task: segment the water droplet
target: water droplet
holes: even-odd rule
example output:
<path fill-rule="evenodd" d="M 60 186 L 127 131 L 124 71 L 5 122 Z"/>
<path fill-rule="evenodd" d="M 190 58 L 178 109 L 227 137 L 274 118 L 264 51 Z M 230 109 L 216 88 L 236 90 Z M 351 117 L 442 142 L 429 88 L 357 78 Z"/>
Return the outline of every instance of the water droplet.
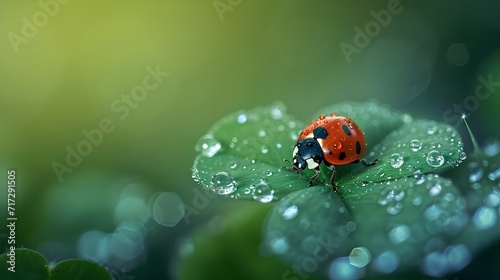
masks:
<path fill-rule="evenodd" d="M 282 144 L 278 143 L 277 142 L 276 146 L 279 150 L 282 146 Z"/>
<path fill-rule="evenodd" d="M 404 225 L 399 225 L 395 226 L 392 230 L 389 231 L 389 237 L 392 242 L 396 244 L 397 244 L 401 243 L 407 240 L 410 236 L 410 229 L 408 226 L 403 224 Z"/>
<path fill-rule="evenodd" d="M 233 177 L 232 177 L 226 172 L 219 172 L 213 176 L 211 180 L 211 186 L 214 192 L 215 192 L 221 195 L 227 195 L 233 193 L 237 190 L 236 186 L 236 182 Z"/>
<path fill-rule="evenodd" d="M 500 145 L 497 141 L 496 139 L 490 139 L 484 147 L 483 151 L 486 156 L 491 157 L 496 156 L 500 151 Z"/>
<path fill-rule="evenodd" d="M 265 176 L 269 177 L 273 175 L 273 172 L 269 170 L 266 170 L 264 173 Z"/>
<path fill-rule="evenodd" d="M 297 217 L 298 213 L 299 213 L 298 208 L 296 205 L 292 205 L 284 209 L 280 209 L 281 216 L 286 220 L 290 220 L 296 217 Z"/>
<path fill-rule="evenodd" d="M 414 182 L 418 185 L 420 185 L 424 183 L 426 179 L 423 173 L 419 170 L 418 170 L 414 173 L 414 177 L 416 181 Z"/>
<path fill-rule="evenodd" d="M 459 155 L 459 159 L 462 161 L 466 159 L 467 157 L 466 153 L 465 152 L 461 152 Z"/>
<path fill-rule="evenodd" d="M 483 178 L 484 172 L 482 168 L 480 167 L 478 167 L 475 171 L 471 172 L 468 179 L 470 183 L 474 183 L 479 181 Z"/>
<path fill-rule="evenodd" d="M 497 218 L 497 214 L 495 210 L 493 208 L 489 207 L 480 207 L 476 212 L 473 219 L 475 224 L 478 229 L 483 230 L 489 229 L 491 227 L 496 224 Z"/>
<path fill-rule="evenodd" d="M 289 244 L 287 240 L 282 234 L 278 233 L 271 237 L 269 241 L 269 245 L 273 253 L 279 255 L 286 253 L 289 249 Z"/>
<path fill-rule="evenodd" d="M 394 193 L 394 200 L 396 201 L 400 201 L 404 198 L 405 194 L 406 193 L 402 190 L 395 190 Z"/>
<path fill-rule="evenodd" d="M 412 151 L 415 152 L 419 151 L 422 147 L 422 143 L 419 140 L 415 139 L 410 141 L 410 145 L 409 146 Z"/>
<path fill-rule="evenodd" d="M 351 265 L 361 268 L 367 266 L 371 259 L 371 255 L 368 249 L 364 247 L 356 247 L 354 248 L 353 248 L 349 256 L 349 261 Z"/>
<path fill-rule="evenodd" d="M 387 205 L 390 202 L 394 199 L 394 190 L 387 189 L 383 191 L 382 191 L 378 201 L 379 204 L 383 206 Z"/>
<path fill-rule="evenodd" d="M 435 134 L 435 133 L 437 130 L 437 126 L 431 126 L 433 127 L 429 127 L 427 131 L 428 134 L 431 135 Z"/>
<path fill-rule="evenodd" d="M 260 181 L 255 187 L 253 196 L 254 200 L 255 200 L 262 203 L 266 203 L 271 202 L 274 198 L 274 191 L 264 180 L 260 180 Z"/>
<path fill-rule="evenodd" d="M 417 194 L 417 195 L 414 196 L 412 200 L 412 204 L 416 206 L 420 205 L 423 201 L 423 197 L 422 196 Z"/>
<path fill-rule="evenodd" d="M 394 168 L 399 168 L 403 165 L 404 161 L 403 156 L 401 154 L 397 153 L 393 153 L 389 158 L 389 161 L 390 165 Z"/>
<path fill-rule="evenodd" d="M 232 162 L 229 167 L 232 169 L 234 169 L 239 165 L 235 162 Z"/>
<path fill-rule="evenodd" d="M 261 137 L 263 137 L 267 136 L 267 135 L 266 131 L 261 129 L 261 130 L 258 131 L 258 135 Z"/>
<path fill-rule="evenodd" d="M 212 157 L 217 154 L 217 153 L 221 148 L 221 144 L 216 140 L 215 140 L 213 136 L 209 134 L 208 134 L 204 136 L 196 143 L 195 150 L 199 152 L 204 156 L 208 157 Z"/>
<path fill-rule="evenodd" d="M 245 114 L 241 114 L 239 115 L 238 115 L 236 119 L 238 123 L 242 124 L 246 122 L 247 120 L 247 116 Z"/>
<path fill-rule="evenodd" d="M 438 151 L 437 150 L 433 150 L 429 152 L 426 158 L 426 160 L 429 166 L 437 168 L 438 167 L 442 166 L 444 162 L 444 158 L 442 154 Z"/>
<path fill-rule="evenodd" d="M 375 259 L 373 264 L 375 269 L 383 273 L 388 274 L 392 272 L 398 268 L 400 260 L 399 259 L 397 255 L 397 254 L 392 251 L 387 251 L 381 254 L 376 258 Z"/>
<path fill-rule="evenodd" d="M 427 185 L 428 192 L 430 196 L 435 196 L 439 194 L 441 192 L 442 188 L 441 184 L 438 182 L 434 182 Z"/>
<path fill-rule="evenodd" d="M 494 181 L 499 178 L 500 178 L 500 168 L 497 169 L 488 174 L 488 179 L 492 181 Z"/>
<path fill-rule="evenodd" d="M 283 116 L 283 112 L 281 108 L 277 106 L 273 106 L 271 109 L 271 115 L 273 119 L 281 119 Z"/>
<path fill-rule="evenodd" d="M 412 122 L 413 120 L 412 116 L 408 114 L 404 114 L 402 117 L 402 121 L 406 124 L 408 124 Z"/>
<path fill-rule="evenodd" d="M 485 202 L 488 206 L 495 207 L 500 206 L 500 192 L 495 190 L 494 190 L 485 197 Z"/>
<path fill-rule="evenodd" d="M 266 147 L 262 147 L 261 150 L 261 151 L 263 154 L 267 154 L 268 153 L 268 149 Z"/>
<path fill-rule="evenodd" d="M 398 214 L 402 209 L 403 207 L 402 203 L 397 202 L 397 203 L 392 204 L 392 202 L 387 208 L 387 212 L 392 215 Z"/>

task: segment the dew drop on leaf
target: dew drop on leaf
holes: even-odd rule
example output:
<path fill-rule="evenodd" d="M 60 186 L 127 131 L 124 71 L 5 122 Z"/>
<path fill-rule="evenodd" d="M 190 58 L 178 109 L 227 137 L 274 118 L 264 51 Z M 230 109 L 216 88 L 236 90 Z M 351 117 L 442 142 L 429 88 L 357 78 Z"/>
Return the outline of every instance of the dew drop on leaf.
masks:
<path fill-rule="evenodd" d="M 444 162 L 444 157 L 440 152 L 436 150 L 433 150 L 429 152 L 426 158 L 426 160 L 429 166 L 437 168 L 438 167 L 442 166 Z"/>
<path fill-rule="evenodd" d="M 270 248 L 274 254 L 279 255 L 285 254 L 288 250 L 289 250 L 290 246 L 287 240 L 283 235 L 279 233 L 275 233 L 269 241 Z"/>
<path fill-rule="evenodd" d="M 254 200 L 255 200 L 262 203 L 267 203 L 271 202 L 274 198 L 274 191 L 265 180 L 260 180 L 260 181 L 255 187 L 253 195 Z"/>
<path fill-rule="evenodd" d="M 397 153 L 393 153 L 389 158 L 389 161 L 390 165 L 394 168 L 399 168 L 403 165 L 404 161 L 403 156 L 401 154 Z"/>
<path fill-rule="evenodd" d="M 435 196 L 439 194 L 441 192 L 442 188 L 441 184 L 439 182 L 435 181 L 436 182 L 430 182 L 427 186 L 428 192 L 430 196 Z"/>
<path fill-rule="evenodd" d="M 281 215 L 285 220 L 290 220 L 296 217 L 298 217 L 297 216 L 299 212 L 298 208 L 296 205 L 292 205 L 284 209 L 280 209 Z"/>
<path fill-rule="evenodd" d="M 210 183 L 210 186 L 215 193 L 222 195 L 227 195 L 233 193 L 237 190 L 236 186 L 236 182 L 233 177 L 232 177 L 226 172 L 219 172 L 213 176 Z"/>
<path fill-rule="evenodd" d="M 221 145 L 212 135 L 208 134 L 204 136 L 196 143 L 195 150 L 200 153 L 204 156 L 208 157 L 212 157 L 217 154 L 217 152 L 221 149 Z"/>
<path fill-rule="evenodd" d="M 410 148 L 413 152 L 417 152 L 418 151 L 422 148 L 422 143 L 417 139 L 415 139 L 410 141 Z"/>
<path fill-rule="evenodd" d="M 349 256 L 349 261 L 351 265 L 357 267 L 361 268 L 366 266 L 367 265 L 368 265 L 371 260 L 371 255 L 368 249 L 364 247 L 357 247 L 353 248 Z"/>
<path fill-rule="evenodd" d="M 247 116 L 245 114 L 241 114 L 239 115 L 238 115 L 236 119 L 238 123 L 242 124 L 246 122 L 247 120 Z"/>
<path fill-rule="evenodd" d="M 466 153 L 465 152 L 461 152 L 459 155 L 459 159 L 462 161 L 466 159 L 467 157 Z"/>

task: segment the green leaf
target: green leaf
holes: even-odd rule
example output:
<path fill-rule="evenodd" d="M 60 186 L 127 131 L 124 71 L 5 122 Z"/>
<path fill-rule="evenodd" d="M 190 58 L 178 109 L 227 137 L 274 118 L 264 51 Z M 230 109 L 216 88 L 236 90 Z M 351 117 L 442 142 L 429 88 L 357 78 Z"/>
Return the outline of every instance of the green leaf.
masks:
<path fill-rule="evenodd" d="M 39 253 L 30 249 L 21 248 L 13 251 L 9 251 L 1 255 L 0 256 L 0 279 L 25 280 L 23 279 L 44 280 L 49 279 L 49 272 L 47 260 Z M 13 268 L 16 272 L 11 272 Z"/>
<path fill-rule="evenodd" d="M 70 279 L 75 280 L 98 279 L 109 280 L 113 279 L 113 278 L 106 268 L 97 263 L 85 260 L 75 259 L 70 260 L 66 260 L 58 263 L 52 269 L 52 275 L 51 280 L 63 280 Z"/>
<path fill-rule="evenodd" d="M 10 256 L 10 251 L 0 255 L 0 279 L 25 280 L 25 279 L 40 280 L 65 280 L 69 279 L 76 280 L 82 279 L 109 280 L 114 279 L 106 268 L 97 263 L 85 260 L 76 259 L 63 261 L 50 268 L 45 257 L 36 251 L 29 249 L 21 248 L 13 251 L 15 257 Z M 13 263 L 15 272 L 9 270 Z"/>
<path fill-rule="evenodd" d="M 266 202 L 278 199 L 289 193 L 307 187 L 307 182 L 299 180 L 297 174 L 283 170 L 284 163 L 283 159 L 290 158 L 294 144 L 303 125 L 299 122 L 286 114 L 284 106 L 279 104 L 266 107 L 261 107 L 248 111 L 242 111 L 228 116 L 217 123 L 199 141 L 196 148 L 201 154 L 196 158 L 193 170 L 193 177 L 205 190 L 236 198 Z"/>
<path fill-rule="evenodd" d="M 437 256 L 428 253 L 447 249 L 464 255 L 458 243 L 455 247 L 449 242 L 464 230 L 468 216 L 465 200 L 452 181 L 436 174 L 440 170 L 458 165 L 463 158 L 463 146 L 461 138 L 453 127 L 428 120 L 414 120 L 411 116 L 399 113 L 374 101 L 360 103 L 345 103 L 324 108 L 317 113 L 328 115 L 332 112 L 352 118 L 363 130 L 368 144 L 365 157 L 368 161 L 381 160 L 376 166 L 368 167 L 361 164 L 350 164 L 336 167 L 337 173 L 336 182 L 340 191 L 335 194 L 329 184 L 330 171 L 323 166 L 320 177 L 316 181 L 317 187 L 307 188 L 307 180 L 298 180 L 297 174 L 281 169 L 281 158 L 287 156 L 284 149 L 291 153 L 297 135 L 303 127 L 285 114 L 283 106 L 265 107 L 232 115 L 215 125 L 201 141 L 198 149 L 202 154 L 196 158 L 193 176 L 204 189 L 237 198 L 263 200 L 255 194 L 272 194 L 273 198 L 264 201 L 281 200 L 269 214 L 264 231 L 264 245 L 273 253 L 279 255 L 291 266 L 305 269 L 309 273 L 319 273 L 336 279 L 338 271 L 347 271 L 352 278 L 390 273 L 421 263 L 423 272 L 431 276 L 439 276 L 462 269 L 469 261 L 465 258 L 446 263 L 434 275 L 427 265 Z M 331 238 L 337 247 L 321 255 L 319 244 L 324 238 Z M 203 153 L 212 150 L 206 140 L 213 140 L 220 149 L 217 153 Z M 254 135 L 272 135 L 276 141 L 263 140 Z M 274 143 L 288 143 L 270 152 Z M 279 118 L 273 118 L 271 112 L 279 107 Z M 235 145 L 242 141 L 248 143 L 239 148 Z M 312 173 L 304 170 L 303 175 L 306 179 Z M 261 152 L 262 145 L 271 148 Z M 266 192 L 258 192 L 264 184 Z M 226 192 L 224 186 L 229 186 L 230 192 Z M 286 220 L 283 215 L 294 216 Z M 284 124 L 294 122 L 291 127 Z M 239 119 L 242 114 L 247 117 Z M 268 171 L 270 176 L 264 177 Z"/>
<path fill-rule="evenodd" d="M 276 204 L 267 217 L 263 243 L 273 255 L 281 255 L 289 263 L 300 267 L 307 258 L 311 258 L 317 267 L 319 263 L 326 263 L 326 258 L 333 255 L 340 255 L 345 254 L 348 247 L 350 234 L 355 230 L 356 226 L 343 203 L 331 187 L 311 187 L 290 194 Z"/>
<path fill-rule="evenodd" d="M 459 135 L 452 127 L 448 125 L 426 120 L 417 120 L 409 124 L 403 126 L 387 135 L 383 140 L 370 151 L 368 158 L 372 160 L 376 158 L 381 161 L 373 168 L 367 168 L 361 165 L 352 168 L 343 180 L 339 180 L 339 185 L 348 185 L 362 181 L 367 182 L 375 182 L 401 178 L 411 176 L 417 174 L 423 174 L 436 171 L 439 169 L 456 165 L 463 151 L 463 144 Z"/>

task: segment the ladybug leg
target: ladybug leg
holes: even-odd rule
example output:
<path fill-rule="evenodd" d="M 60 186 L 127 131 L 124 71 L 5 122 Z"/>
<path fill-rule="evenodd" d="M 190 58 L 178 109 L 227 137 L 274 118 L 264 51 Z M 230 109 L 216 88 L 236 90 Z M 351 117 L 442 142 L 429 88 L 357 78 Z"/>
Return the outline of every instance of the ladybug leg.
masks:
<path fill-rule="evenodd" d="M 331 174 L 330 182 L 334 190 L 335 191 L 337 192 L 339 190 L 335 182 L 336 172 L 335 166 L 333 165 L 329 165 L 327 166 L 331 171 L 332 169 L 332 176 Z"/>
<path fill-rule="evenodd" d="M 312 186 L 313 185 L 313 181 L 319 176 L 320 172 L 319 167 L 318 167 L 314 169 L 315 173 L 309 180 L 309 186 Z"/>

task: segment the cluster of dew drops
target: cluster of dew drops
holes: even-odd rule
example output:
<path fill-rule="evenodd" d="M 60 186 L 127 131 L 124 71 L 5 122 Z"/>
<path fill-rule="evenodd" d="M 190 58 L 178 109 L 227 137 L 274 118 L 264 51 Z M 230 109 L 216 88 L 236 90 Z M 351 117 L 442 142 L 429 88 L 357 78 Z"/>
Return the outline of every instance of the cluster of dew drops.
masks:
<path fill-rule="evenodd" d="M 272 150 L 278 150 L 283 148 L 283 144 L 279 142 L 273 143 L 274 133 L 286 133 L 287 126 L 291 132 L 286 136 L 295 141 L 298 136 L 296 130 L 298 126 L 296 122 L 291 120 L 287 121 L 282 120 L 284 116 L 284 106 L 277 104 L 270 107 L 267 112 L 262 112 L 267 116 L 261 117 L 248 113 L 240 113 L 235 116 L 235 122 L 239 125 L 247 125 L 253 121 L 257 120 L 265 125 L 282 121 L 277 127 L 270 125 L 269 129 L 260 129 L 255 136 L 249 136 L 245 139 L 240 139 L 233 137 L 226 148 L 210 133 L 202 137 L 195 146 L 195 150 L 201 153 L 202 156 L 210 158 L 214 156 L 224 149 L 233 149 L 238 153 L 245 156 L 249 161 L 248 165 L 235 162 L 228 162 L 225 170 L 229 172 L 223 171 L 214 173 L 206 189 L 220 195 L 227 195 L 232 198 L 238 198 L 242 195 L 236 192 L 238 188 L 238 183 L 230 173 L 233 170 L 241 168 L 255 173 L 256 169 L 251 166 L 256 163 L 255 157 L 257 152 L 264 154 L 268 154 Z M 243 190 L 244 195 L 252 195 L 254 200 L 263 203 L 268 203 L 275 199 L 274 191 L 266 179 L 277 172 L 282 172 L 281 168 L 277 168 L 276 171 L 270 170 L 266 170 L 261 174 L 255 174 L 255 177 L 260 177 Z M 198 169 L 193 171 L 193 179 L 199 181 Z M 257 137 L 256 141 L 252 141 L 251 137 Z M 253 144 L 260 143 L 258 147 Z M 201 171 L 203 174 L 207 171 Z"/>

